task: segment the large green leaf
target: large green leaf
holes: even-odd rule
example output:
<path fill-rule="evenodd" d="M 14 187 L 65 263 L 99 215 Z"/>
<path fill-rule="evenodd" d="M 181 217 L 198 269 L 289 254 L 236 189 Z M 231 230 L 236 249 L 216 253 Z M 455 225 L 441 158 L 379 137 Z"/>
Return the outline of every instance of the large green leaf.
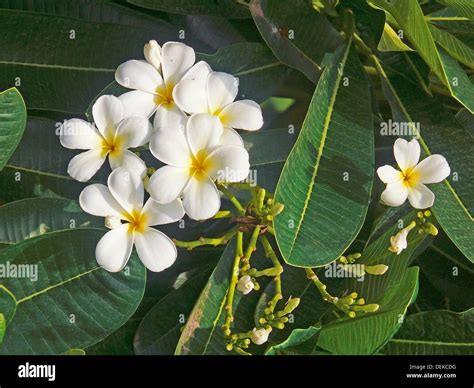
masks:
<path fill-rule="evenodd" d="M 25 10 L 6 4 L 0 11 L 0 22 L 3 32 L 0 37 L 0 89 L 13 86 L 17 86 L 23 95 L 29 109 L 43 109 L 79 113 L 83 113 L 98 91 L 113 80 L 115 68 L 121 63 L 129 59 L 143 58 L 143 46 L 149 39 L 157 39 L 161 42 L 176 39 L 177 30 L 161 20 L 142 15 L 139 19 L 135 11 L 103 1 L 100 2 L 100 12 L 92 12 L 90 1 L 64 0 L 56 4 L 44 5 L 44 1 L 35 1 L 33 6 L 25 6 Z M 42 13 L 42 7 L 47 8 L 46 13 Z M 28 33 L 24 32 L 28 25 Z"/>
<path fill-rule="evenodd" d="M 26 108 L 21 95 L 15 88 L 12 88 L 0 93 L 0 170 L 2 170 L 20 142 L 25 129 L 26 119 Z"/>
<path fill-rule="evenodd" d="M 251 17 L 250 16 L 248 8 L 244 5 L 232 0 L 221 0 L 217 1 L 211 0 L 201 0 L 197 1 L 181 0 L 127 0 L 128 3 L 150 9 L 173 13 L 188 15 L 208 15 L 212 16 L 238 19 Z"/>
<path fill-rule="evenodd" d="M 185 320 L 189 315 L 203 287 L 206 283 L 213 268 L 207 266 L 200 269 L 190 276 L 182 286 L 172 291 L 159 301 L 147 314 L 143 319 L 138 328 L 135 336 L 134 345 L 135 353 L 141 355 L 173 355 L 181 333 L 181 328 L 184 326 Z"/>
<path fill-rule="evenodd" d="M 4 341 L 0 349 L 0 354 L 60 354 L 72 348 L 84 348 L 99 341 L 117 329 L 129 319 L 139 304 L 143 296 L 146 278 L 146 270 L 134 255 L 126 270 L 117 274 L 112 274 L 98 267 L 95 258 L 95 246 L 104 232 L 88 228 L 50 233 L 26 240 L 0 251 L 0 264 L 9 265 L 37 265 L 37 281 L 32 277 L 3 278 L 2 284 L 13 295 L 16 302 L 16 312 L 8 326 Z M 7 297 L 1 294 L 2 300 Z"/>
<path fill-rule="evenodd" d="M 313 337 L 320 331 L 320 327 L 311 326 L 306 329 L 297 329 L 293 330 L 286 340 L 277 345 L 272 346 L 264 353 L 267 355 L 277 355 L 282 354 L 290 348 L 300 345 L 305 342 L 309 340 Z"/>
<path fill-rule="evenodd" d="M 439 29 L 432 25 L 429 26 L 431 33 L 438 44 L 445 49 L 447 53 L 457 60 L 470 68 L 474 68 L 474 50 L 462 41 L 443 29 Z"/>
<path fill-rule="evenodd" d="M 437 2 L 453 9 L 461 16 L 464 16 L 470 19 L 470 20 L 474 20 L 474 5 L 471 0 L 436 0 Z"/>
<path fill-rule="evenodd" d="M 416 86 L 409 82 L 402 76 L 393 75 L 389 78 L 383 77 L 384 92 L 390 104 L 394 120 L 407 123 L 420 123 L 420 133 L 413 127 L 419 138 L 425 156 L 437 153 L 444 155 L 450 164 L 452 173 L 450 177 L 442 183 L 431 186 L 436 198 L 433 209 L 437 219 L 450 238 L 469 260 L 474 261 L 474 224 L 473 219 L 474 199 L 471 194 L 473 189 L 472 181 L 468 177 L 472 175 L 474 164 L 472 151 L 473 139 L 469 132 L 459 124 L 453 115 L 438 101 L 423 94 Z"/>
<path fill-rule="evenodd" d="M 56 198 L 32 198 L 9 203 L 0 207 L 0 243 L 13 244 L 32 237 L 49 232 L 84 227 L 102 227 L 103 223 L 101 219 L 87 214 L 82 211 L 77 202 L 69 200 Z"/>
<path fill-rule="evenodd" d="M 353 240 L 361 228 L 367 211 L 373 179 L 374 163 L 374 148 L 372 114 L 368 82 L 355 52 L 349 44 L 337 50 L 319 81 L 298 139 L 285 164 L 275 194 L 275 201 L 285 204 L 285 211 L 275 219 L 275 229 L 278 245 L 286 262 L 298 266 L 322 266 L 334 260 L 343 253 Z"/>
<path fill-rule="evenodd" d="M 253 0 L 250 5 L 250 10 L 257 26 L 262 36 L 277 58 L 289 66 L 298 69 L 312 81 L 316 83 L 320 75 L 324 54 L 333 52 L 343 41 L 340 35 L 324 15 L 318 14 L 307 0 L 293 0 L 290 7 L 287 3 L 277 0 Z"/>
<path fill-rule="evenodd" d="M 381 350 L 381 353 L 393 355 L 474 355 L 474 308 L 461 313 L 457 313 L 445 310 L 430 311 L 408 316 L 401 328 L 392 340 Z"/>
<path fill-rule="evenodd" d="M 457 62 L 447 55 L 443 55 L 442 50 L 438 50 L 422 10 L 418 2 L 409 0 L 396 0 L 392 1 L 382 0 L 369 0 L 375 5 L 382 8 L 392 16 L 412 45 L 416 49 L 419 54 L 430 67 L 433 72 L 449 90 L 454 98 L 455 98 L 468 109 L 474 113 L 474 94 L 471 83 L 463 82 L 467 76 Z"/>

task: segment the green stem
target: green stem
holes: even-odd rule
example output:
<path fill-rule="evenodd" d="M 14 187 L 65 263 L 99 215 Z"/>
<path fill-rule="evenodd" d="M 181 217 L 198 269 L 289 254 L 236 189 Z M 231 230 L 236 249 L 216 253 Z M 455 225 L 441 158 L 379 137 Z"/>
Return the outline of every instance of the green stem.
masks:
<path fill-rule="evenodd" d="M 239 270 L 239 266 L 242 255 L 241 257 L 243 238 L 243 232 L 238 231 L 236 241 L 236 248 L 232 270 L 228 293 L 225 307 L 226 315 L 225 321 L 223 326 L 224 334 L 228 337 L 231 333 L 230 326 L 234 319 L 232 310 L 235 291 L 238 280 Z"/>
<path fill-rule="evenodd" d="M 346 313 L 347 313 L 347 309 L 342 306 L 339 302 L 339 298 L 332 296 L 326 289 L 326 285 L 320 281 L 320 280 L 314 271 L 310 268 L 305 268 L 306 274 L 308 278 L 309 279 L 310 279 L 317 288 L 324 300 L 332 304 L 338 308 Z"/>
<path fill-rule="evenodd" d="M 245 214 L 245 210 L 241 203 L 240 202 L 234 194 L 224 186 L 221 184 L 217 184 L 217 188 L 227 197 L 237 210 L 241 216 Z"/>
<path fill-rule="evenodd" d="M 262 245 L 263 245 L 266 257 L 270 258 L 274 266 L 278 268 L 283 269 L 274 250 L 273 249 L 267 237 L 264 234 L 261 238 Z M 279 300 L 283 299 L 282 289 L 281 276 L 280 274 L 274 277 L 275 288 L 275 292 L 273 297 L 271 301 L 271 306 L 270 308 L 273 312 Z"/>
<path fill-rule="evenodd" d="M 185 248 L 191 250 L 197 247 L 207 245 L 216 246 L 223 245 L 227 244 L 238 231 L 238 227 L 234 227 L 228 231 L 221 237 L 211 238 L 202 237 L 197 240 L 193 241 L 186 241 L 174 240 L 176 247 L 181 248 Z"/>

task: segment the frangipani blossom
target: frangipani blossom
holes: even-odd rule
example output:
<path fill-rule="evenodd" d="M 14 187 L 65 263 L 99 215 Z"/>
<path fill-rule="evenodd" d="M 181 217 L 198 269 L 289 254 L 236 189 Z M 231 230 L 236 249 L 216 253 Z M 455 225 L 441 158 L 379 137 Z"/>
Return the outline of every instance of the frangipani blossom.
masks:
<path fill-rule="evenodd" d="M 209 67 L 201 66 L 200 68 L 191 69 L 174 89 L 173 94 L 173 98 L 177 105 L 184 111 L 190 114 L 199 113 L 208 113 L 219 118 L 224 127 L 224 131 L 223 136 L 224 142 L 239 145 L 243 145 L 241 138 L 234 129 L 241 129 L 251 131 L 259 130 L 263 124 L 262 112 L 259 104 L 251 100 L 244 100 L 234 101 L 238 93 L 238 79 L 229 74 L 220 72 L 212 72 Z"/>
<path fill-rule="evenodd" d="M 97 184 L 87 186 L 80 194 L 79 201 L 83 210 L 90 214 L 106 218 L 106 226 L 113 228 L 103 236 L 96 246 L 96 257 L 98 264 L 108 271 L 113 272 L 121 271 L 126 265 L 135 245 L 139 258 L 150 271 L 159 272 L 171 266 L 177 258 L 177 249 L 172 240 L 151 226 L 167 224 L 180 220 L 185 213 L 180 200 L 176 199 L 167 204 L 159 204 L 150 198 L 144 205 L 144 189 L 141 177 L 123 168 L 118 168 L 111 173 L 108 179 L 108 186 Z"/>
<path fill-rule="evenodd" d="M 184 117 L 184 113 L 175 105 L 173 98 L 173 90 L 187 72 L 191 69 L 199 74 L 199 69 L 203 68 L 207 70 L 209 66 L 204 62 L 195 63 L 195 52 L 191 47 L 179 42 L 166 42 L 161 49 L 156 41 L 151 41 L 143 48 L 146 60 L 129 60 L 118 67 L 115 74 L 116 81 L 123 86 L 135 90 L 122 94 L 119 98 L 127 108 L 125 115 L 136 115 L 149 118 L 156 110 L 155 121 L 155 127 L 164 126 L 160 123 L 165 122 L 168 115 Z"/>
<path fill-rule="evenodd" d="M 389 206 L 400 206 L 408 199 L 412 207 L 419 209 L 429 208 L 433 205 L 435 197 L 434 193 L 425 186 L 425 184 L 436 183 L 440 182 L 449 176 L 450 172 L 450 168 L 446 160 L 443 156 L 437 154 L 429 156 L 419 163 L 420 153 L 420 146 L 417 140 L 413 139 L 409 142 L 400 138 L 394 142 L 394 156 L 401 171 L 396 170 L 392 166 L 386 165 L 378 168 L 377 173 L 380 179 L 387 185 L 381 196 L 382 201 Z"/>
<path fill-rule="evenodd" d="M 390 238 L 390 242 L 391 246 L 388 249 L 392 252 L 396 253 L 398 255 L 405 249 L 406 249 L 408 245 L 407 238 L 410 231 L 416 226 L 416 222 L 412 222 L 412 223 L 398 232 L 395 236 L 391 236 Z"/>
<path fill-rule="evenodd" d="M 249 173 L 249 156 L 244 147 L 232 145 L 222 145 L 221 140 L 223 128 L 218 118 L 207 114 L 196 114 L 191 116 L 187 122 L 185 131 L 181 128 L 158 128 L 151 138 L 150 145 L 150 150 L 155 157 L 167 165 L 157 170 L 151 177 L 147 187 L 151 197 L 160 203 L 166 203 L 182 196 L 184 208 L 189 217 L 196 220 L 208 219 L 216 214 L 220 207 L 220 195 L 214 181 L 238 182 L 246 178 Z"/>
<path fill-rule="evenodd" d="M 105 95 L 98 98 L 92 110 L 95 125 L 80 119 L 67 120 L 62 126 L 60 132 L 60 142 L 65 148 L 88 150 L 75 156 L 68 165 L 68 173 L 75 179 L 82 182 L 88 181 L 100 168 L 108 157 L 111 168 L 124 167 L 140 175 L 144 175 L 146 171 L 146 165 L 141 159 L 128 149 L 141 146 L 148 142 L 152 128 L 148 120 L 142 117 L 129 117 L 124 120 L 122 103 L 118 98 L 110 95 Z"/>

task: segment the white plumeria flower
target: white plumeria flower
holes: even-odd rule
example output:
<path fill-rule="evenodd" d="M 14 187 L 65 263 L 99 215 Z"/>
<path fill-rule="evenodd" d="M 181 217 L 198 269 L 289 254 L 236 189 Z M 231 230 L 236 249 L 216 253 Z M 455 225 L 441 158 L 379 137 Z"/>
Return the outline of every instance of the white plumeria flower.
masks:
<path fill-rule="evenodd" d="M 238 94 L 238 79 L 229 74 L 221 72 L 212 72 L 208 66 L 202 66 L 198 69 L 192 69 L 174 89 L 173 94 L 173 98 L 177 105 L 184 111 L 190 114 L 197 113 L 207 113 L 217 116 L 220 120 L 224 127 L 223 137 L 225 142 L 237 145 L 243 145 L 242 139 L 234 129 L 241 129 L 251 131 L 259 130 L 263 124 L 262 112 L 259 104 L 251 100 L 246 99 L 233 102 Z"/>
<path fill-rule="evenodd" d="M 261 345 L 268 341 L 269 334 L 271 332 L 263 328 L 259 329 L 254 328 L 251 335 L 251 340 L 254 344 L 259 345 Z"/>
<path fill-rule="evenodd" d="M 158 128 L 151 138 L 150 147 L 152 154 L 166 165 L 155 172 L 151 177 L 147 187 L 151 197 L 160 203 L 166 203 L 174 200 L 182 195 L 184 208 L 189 217 L 196 220 L 208 219 L 216 214 L 220 207 L 220 195 L 214 181 L 237 182 L 246 178 L 249 173 L 249 154 L 242 146 L 228 145 L 222 145 L 221 140 L 223 128 L 218 118 L 207 114 L 195 114 L 190 117 L 185 128 Z"/>
<path fill-rule="evenodd" d="M 388 249 L 392 252 L 396 253 L 398 255 L 405 249 L 406 249 L 408 245 L 407 238 L 409 233 L 416 225 L 417 224 L 413 221 L 412 223 L 398 232 L 395 236 L 391 236 L 390 241 L 391 246 Z"/>
<path fill-rule="evenodd" d="M 177 116 L 184 119 L 185 115 L 176 105 L 173 99 L 173 90 L 189 70 L 199 74 L 201 68 L 206 70 L 210 67 L 204 62 L 195 63 L 195 52 L 191 47 L 179 42 L 166 42 L 161 49 L 156 41 L 151 41 L 144 47 L 144 53 L 146 60 L 129 60 L 118 67 L 115 74 L 116 81 L 122 86 L 135 90 L 123 94 L 119 97 L 127 108 L 125 116 L 134 115 L 149 117 L 155 113 L 155 127 L 160 127 L 167 122 L 168 116 Z"/>
<path fill-rule="evenodd" d="M 250 276 L 248 275 L 244 275 L 246 276 L 243 276 L 239 279 L 236 287 L 238 291 L 245 295 L 249 294 L 255 287 L 255 285 L 252 281 Z"/>
<path fill-rule="evenodd" d="M 118 168 L 111 173 L 108 179 L 108 186 L 97 184 L 87 186 L 80 194 L 79 201 L 83 210 L 92 215 L 106 218 L 106 226 L 113 229 L 103 236 L 98 243 L 95 252 L 97 261 L 106 271 L 115 272 L 121 271 L 126 265 L 135 245 L 139 258 L 148 269 L 155 272 L 159 272 L 171 266 L 177 258 L 177 249 L 172 240 L 151 226 L 167 224 L 180 220 L 185 213 L 180 200 L 175 200 L 165 205 L 159 204 L 150 198 L 143 206 L 144 189 L 141 177 L 123 168 Z"/>
<path fill-rule="evenodd" d="M 425 184 L 436 183 L 440 182 L 449 176 L 450 172 L 450 168 L 445 158 L 441 155 L 436 154 L 429 156 L 419 163 L 420 153 L 420 146 L 417 140 L 413 139 L 409 142 L 400 138 L 394 142 L 394 155 L 401 172 L 388 165 L 378 168 L 377 173 L 380 179 L 387 185 L 381 196 L 382 201 L 389 206 L 400 206 L 408 199 L 412 207 L 419 209 L 424 209 L 432 206 L 435 198 L 434 193 L 425 186 Z"/>
<path fill-rule="evenodd" d="M 121 101 L 116 97 L 109 95 L 105 95 L 98 98 L 92 110 L 95 126 L 81 119 L 75 119 L 67 120 L 60 129 L 60 142 L 65 148 L 88 150 L 75 156 L 68 165 L 68 173 L 75 179 L 82 182 L 88 181 L 100 168 L 108 157 L 111 168 L 124 167 L 143 176 L 146 172 L 146 165 L 140 158 L 128 149 L 141 146 L 148 142 L 152 129 L 150 122 L 144 117 L 135 117 L 123 118 L 123 107 Z"/>

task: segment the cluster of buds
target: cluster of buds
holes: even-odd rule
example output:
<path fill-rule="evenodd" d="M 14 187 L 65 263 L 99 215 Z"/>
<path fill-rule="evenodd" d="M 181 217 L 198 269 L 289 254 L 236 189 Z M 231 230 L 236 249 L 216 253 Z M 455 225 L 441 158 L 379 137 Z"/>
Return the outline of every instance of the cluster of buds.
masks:
<path fill-rule="evenodd" d="M 264 316 L 259 319 L 258 323 L 264 326 L 268 331 L 268 328 L 275 328 L 280 330 L 284 329 L 285 325 L 289 320 L 288 315 L 292 313 L 298 306 L 300 302 L 300 298 L 289 298 L 283 309 L 275 312 L 276 303 L 281 299 L 281 295 L 277 295 L 267 303 L 267 306 L 264 310 Z"/>
<path fill-rule="evenodd" d="M 356 260 L 361 257 L 361 253 L 356 253 L 346 256 L 342 256 L 337 259 L 337 263 L 347 272 L 351 273 L 357 277 L 363 277 L 366 273 L 372 275 L 382 275 L 386 273 L 389 267 L 384 264 L 369 265 L 363 264 L 356 264 Z"/>
<path fill-rule="evenodd" d="M 426 209 L 423 213 L 422 211 L 417 212 L 417 216 L 418 222 L 420 228 L 418 232 L 419 234 L 423 234 L 425 233 L 430 235 L 435 236 L 438 234 L 438 230 L 435 225 L 434 225 L 430 222 L 431 216 L 431 211 Z"/>
<path fill-rule="evenodd" d="M 359 298 L 358 292 L 352 292 L 352 293 L 338 300 L 337 303 L 338 306 L 343 309 L 350 318 L 354 318 L 361 313 L 363 314 L 376 312 L 380 306 L 377 304 L 371 303 L 373 304 L 366 304 L 365 298 Z"/>

